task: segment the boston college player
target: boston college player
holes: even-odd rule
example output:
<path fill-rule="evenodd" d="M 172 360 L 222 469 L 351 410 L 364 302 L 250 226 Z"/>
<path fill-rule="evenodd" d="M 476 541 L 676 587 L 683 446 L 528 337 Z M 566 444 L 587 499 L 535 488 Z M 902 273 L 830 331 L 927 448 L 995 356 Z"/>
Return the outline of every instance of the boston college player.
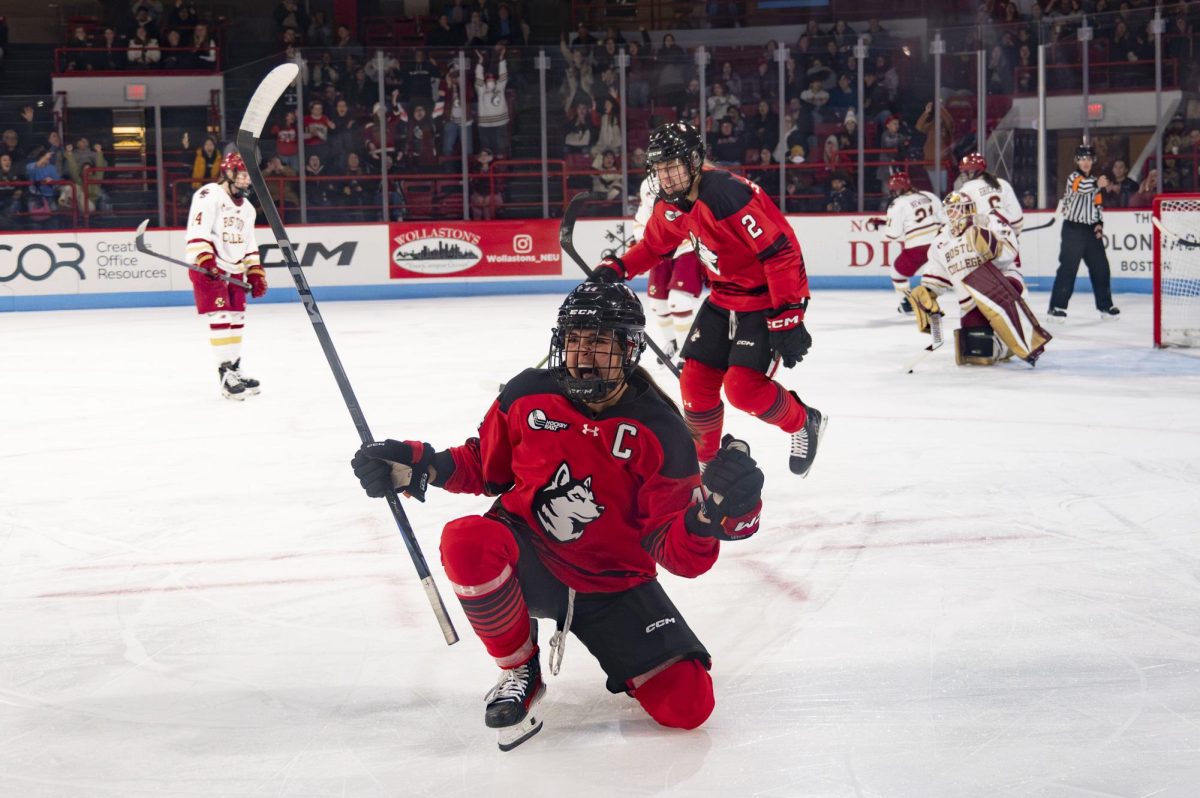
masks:
<path fill-rule="evenodd" d="M 231 152 L 222 159 L 219 182 L 204 185 L 193 196 L 188 217 L 186 253 L 189 260 L 208 274 L 189 270 L 197 311 L 209 319 L 210 341 L 218 366 L 222 394 L 227 398 L 239 400 L 260 392 L 259 382 L 240 371 L 240 353 L 246 303 L 245 289 L 220 279 L 221 274 L 245 275 L 255 299 L 264 295 L 267 285 L 254 234 L 255 208 L 243 197 L 251 182 L 242 158 L 235 152 Z"/>

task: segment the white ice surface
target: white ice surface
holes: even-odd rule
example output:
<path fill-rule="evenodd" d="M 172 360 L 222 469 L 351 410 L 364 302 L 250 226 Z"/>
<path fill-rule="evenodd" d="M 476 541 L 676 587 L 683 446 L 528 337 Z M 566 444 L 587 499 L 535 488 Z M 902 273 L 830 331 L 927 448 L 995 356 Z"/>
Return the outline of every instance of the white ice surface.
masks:
<path fill-rule="evenodd" d="M 747 438 L 768 473 L 765 528 L 754 540 L 726 546 L 714 570 L 694 582 L 663 576 L 669 592 L 714 656 L 717 710 L 700 731 L 658 729 L 631 699 L 606 693 L 600 668 L 573 638 L 560 677 L 550 679 L 542 734 L 506 755 L 482 722 L 482 697 L 496 673 L 452 595 L 436 554 L 440 525 L 489 501 L 432 491 L 428 504 L 405 503 L 463 642 L 446 647 L 385 504 L 364 497 L 347 464 L 358 439 L 302 308 L 297 304 L 251 307 L 243 361 L 265 390 L 243 404 L 221 400 L 204 329 L 190 308 L 0 314 L 0 796 L 794 796 L 1194 796 L 1200 793 L 1200 357 L 1151 349 L 1149 297 L 1121 296 L 1122 320 L 1102 323 L 1080 295 L 1038 367 L 955 368 L 948 345 L 911 376 L 899 368 L 925 342 L 895 312 L 891 293 L 821 292 L 811 306 L 812 354 L 782 379 L 833 419 L 810 479 L 788 474 L 783 434 L 730 409 L 727 428 Z M 473 432 L 496 384 L 543 355 L 557 296 L 321 304 L 336 345 L 375 435 L 455 444 Z"/>

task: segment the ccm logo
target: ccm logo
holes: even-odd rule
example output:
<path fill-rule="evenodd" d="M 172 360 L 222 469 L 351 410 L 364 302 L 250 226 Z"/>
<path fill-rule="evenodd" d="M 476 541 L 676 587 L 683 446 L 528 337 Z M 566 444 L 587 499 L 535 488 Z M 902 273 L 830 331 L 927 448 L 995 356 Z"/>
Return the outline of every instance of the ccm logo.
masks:
<path fill-rule="evenodd" d="M 658 620 L 647 626 L 645 630 L 647 635 L 657 629 L 669 624 L 673 624 L 677 621 L 675 617 L 671 617 Z"/>
<path fill-rule="evenodd" d="M 528 234 L 516 234 L 512 240 L 512 246 L 515 254 L 527 254 L 533 251 L 533 244 L 532 237 Z"/>
<path fill-rule="evenodd" d="M 774 330 L 789 329 L 801 323 L 801 318 L 799 314 L 790 314 L 790 315 L 769 320 L 767 324 L 769 330 Z"/>

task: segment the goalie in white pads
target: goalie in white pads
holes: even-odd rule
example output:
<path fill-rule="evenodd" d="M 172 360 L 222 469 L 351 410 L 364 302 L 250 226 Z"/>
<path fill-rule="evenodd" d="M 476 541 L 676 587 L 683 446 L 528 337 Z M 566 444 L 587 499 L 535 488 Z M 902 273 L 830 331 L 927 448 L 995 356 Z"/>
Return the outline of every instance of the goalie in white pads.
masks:
<path fill-rule="evenodd" d="M 886 224 L 884 234 L 889 240 L 902 243 L 904 249 L 891 265 L 891 278 L 895 289 L 902 298 L 897 311 L 906 315 L 914 312 L 908 297 L 910 278 L 918 274 L 926 262 L 928 249 L 940 227 L 946 220 L 941 201 L 932 193 L 914 189 L 908 172 L 897 172 L 889 177 L 888 188 L 892 198 L 887 211 L 887 218 L 871 217 L 867 222 L 867 230 L 875 230 Z"/>
<path fill-rule="evenodd" d="M 656 316 L 664 341 L 663 352 L 673 360 L 682 347 L 681 343 L 691 328 L 695 313 L 699 306 L 704 282 L 703 268 L 691 242 L 688 238 L 680 243 L 673 255 L 662 260 L 648 274 L 648 305 Z M 635 241 L 642 238 L 647 224 L 653 214 L 654 205 L 658 200 L 649 180 L 644 180 L 639 191 L 640 203 L 633 222 L 632 233 Z"/>
<path fill-rule="evenodd" d="M 910 297 L 920 330 L 928 332 L 930 315 L 940 315 L 939 296 L 952 294 L 959 304 L 960 328 L 955 331 L 956 359 L 958 364 L 990 365 L 1015 355 L 1033 366 L 1052 337 L 1042 326 L 1024 299 L 1025 286 L 1016 261 L 1016 234 L 997 215 L 976 213 L 974 201 L 955 191 L 945 198 L 944 207 L 949 221 L 940 230 L 929 249 L 929 259 L 920 285 L 911 292 Z"/>
<path fill-rule="evenodd" d="M 197 312 L 208 319 L 210 342 L 218 367 L 222 395 L 229 399 L 242 400 L 261 391 L 259 381 L 244 374 L 240 368 L 240 354 L 246 302 L 245 289 L 220 279 L 221 274 L 244 275 L 254 298 L 260 298 L 266 291 L 267 285 L 254 233 L 256 211 L 244 195 L 250 186 L 250 178 L 242 158 L 235 152 L 231 152 L 222 159 L 218 182 L 204 185 L 193 196 L 188 216 L 186 258 L 206 273 L 189 271 Z"/>

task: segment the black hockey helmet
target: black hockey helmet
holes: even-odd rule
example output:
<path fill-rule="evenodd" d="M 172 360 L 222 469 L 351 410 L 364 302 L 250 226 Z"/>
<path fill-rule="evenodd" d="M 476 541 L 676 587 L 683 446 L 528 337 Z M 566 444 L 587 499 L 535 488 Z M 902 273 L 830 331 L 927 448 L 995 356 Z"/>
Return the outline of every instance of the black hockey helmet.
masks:
<path fill-rule="evenodd" d="M 556 325 L 553 329 L 549 354 L 549 369 L 568 396 L 575 401 L 592 402 L 603 400 L 626 381 L 635 369 L 645 348 L 645 315 L 637 295 L 624 283 L 611 284 L 586 282 L 571 290 L 559 308 Z M 620 375 L 603 374 L 596 368 L 572 375 L 567 367 L 568 353 L 592 339 L 581 335 L 588 334 L 612 336 L 614 349 L 622 353 Z"/>
<path fill-rule="evenodd" d="M 684 199 L 702 168 L 706 155 L 706 148 L 703 137 L 698 129 L 684 122 L 675 122 L 659 126 L 651 133 L 646 154 L 647 177 L 655 194 L 664 201 L 675 204 Z M 668 193 L 663 190 L 659 183 L 656 165 L 669 163 L 678 159 L 687 170 L 689 177 L 688 185 L 685 190 Z"/>
<path fill-rule="evenodd" d="M 1078 145 L 1075 151 L 1074 159 L 1077 164 L 1082 158 L 1089 158 L 1094 161 L 1096 158 L 1096 152 L 1094 147 L 1087 143 Z"/>

